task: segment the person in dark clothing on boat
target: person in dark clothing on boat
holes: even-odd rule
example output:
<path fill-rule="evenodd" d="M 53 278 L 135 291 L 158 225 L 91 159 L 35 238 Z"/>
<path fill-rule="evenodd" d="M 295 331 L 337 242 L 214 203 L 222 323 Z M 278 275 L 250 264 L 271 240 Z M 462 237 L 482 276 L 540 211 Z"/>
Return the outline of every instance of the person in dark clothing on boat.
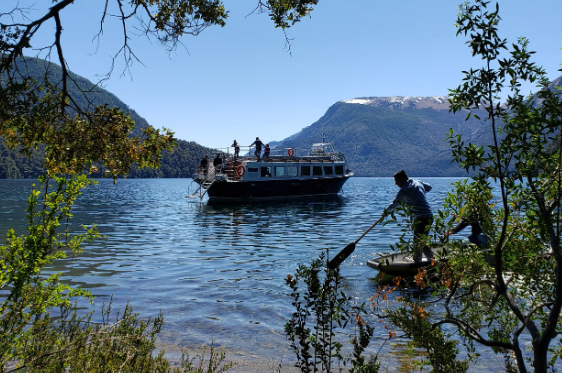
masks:
<path fill-rule="evenodd" d="M 215 173 L 219 172 L 221 168 L 221 166 L 223 162 L 221 155 L 218 152 L 217 154 L 213 161 L 213 165 L 215 169 Z"/>
<path fill-rule="evenodd" d="M 205 175 L 207 174 L 207 170 L 209 162 L 207 154 L 201 161 L 199 166 L 200 172 L 201 172 Z"/>
<path fill-rule="evenodd" d="M 493 234 L 493 224 L 491 220 L 492 215 L 493 199 L 491 188 L 487 183 L 482 184 L 478 183 L 460 183 L 457 185 L 456 198 L 456 203 L 450 206 L 451 210 L 450 215 L 454 218 L 448 223 L 456 222 L 455 226 L 451 228 L 444 234 L 444 238 L 457 233 L 469 226 L 471 227 L 471 233 L 467 238 L 463 240 L 465 243 L 469 242 L 482 249 L 488 246 L 490 238 L 484 231 L 488 232 Z"/>
<path fill-rule="evenodd" d="M 423 238 L 428 236 L 433 222 L 433 216 L 431 208 L 428 203 L 426 197 L 426 193 L 432 190 L 432 186 L 421 181 L 409 178 L 404 170 L 400 170 L 394 174 L 395 183 L 400 189 L 394 200 L 383 212 L 382 216 L 384 217 L 391 213 L 404 204 L 409 208 L 409 212 L 412 216 L 414 238 L 413 242 L 414 260 L 419 263 L 422 259 L 422 253 L 430 259 L 433 255 L 431 249 L 426 245 L 420 249 L 420 241 L 423 242 Z"/>
<path fill-rule="evenodd" d="M 255 150 L 254 155 L 258 158 L 260 158 L 261 152 L 261 150 L 264 144 L 263 143 L 259 138 L 260 137 L 256 137 L 256 139 L 250 146 L 251 148 L 254 144 L 255 146 Z"/>
<path fill-rule="evenodd" d="M 270 148 L 269 144 L 266 144 L 264 150 L 263 157 L 265 158 L 269 158 L 270 154 Z"/>
<path fill-rule="evenodd" d="M 240 149 L 239 145 L 235 139 L 231 147 L 234 147 L 234 157 L 235 159 L 239 157 L 239 153 Z"/>
<path fill-rule="evenodd" d="M 477 215 L 473 214 L 466 218 L 462 217 L 458 224 L 444 234 L 445 237 L 449 237 L 450 235 L 458 233 L 470 225 L 471 230 L 470 235 L 466 239 L 471 243 L 481 248 L 485 248 L 488 244 L 488 237 L 484 234 L 480 220 Z"/>
<path fill-rule="evenodd" d="M 224 173 L 225 173 L 227 164 L 227 158 L 226 154 L 223 153 L 222 157 L 221 172 Z"/>
<path fill-rule="evenodd" d="M 470 225 L 471 227 L 471 234 L 467 238 L 469 242 L 481 248 L 487 247 L 488 242 L 488 238 L 484 234 L 480 223 L 478 218 L 474 215 L 467 218 L 461 218 L 461 221 L 457 225 L 447 232 L 445 233 L 445 237 L 455 234 L 461 231 Z"/>

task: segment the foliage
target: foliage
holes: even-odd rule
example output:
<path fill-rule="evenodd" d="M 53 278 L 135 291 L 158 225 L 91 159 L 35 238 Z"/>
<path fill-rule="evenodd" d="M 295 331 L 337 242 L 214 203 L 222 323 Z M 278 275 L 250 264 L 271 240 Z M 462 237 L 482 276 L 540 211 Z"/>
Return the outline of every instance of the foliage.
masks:
<path fill-rule="evenodd" d="M 363 305 L 353 305 L 350 297 L 339 291 L 341 279 L 337 270 L 325 270 L 325 276 L 320 275 L 325 264 L 324 253 L 318 258 L 313 260 L 310 266 L 300 265 L 296 271 L 295 276 L 287 275 L 286 282 L 292 291 L 293 303 L 295 310 L 290 321 L 285 324 L 285 331 L 297 358 L 296 366 L 303 372 L 332 372 L 333 359 L 337 359 L 347 365 L 349 359 L 345 359 L 342 349 L 344 345 L 336 339 L 336 328 L 345 329 L 348 323 L 355 325 L 356 335 L 350 340 L 354 351 L 350 360 L 352 367 L 350 372 L 378 372 L 379 364 L 376 355 L 367 360 L 362 354 L 368 346 L 374 330 L 363 317 L 366 313 Z"/>
<path fill-rule="evenodd" d="M 33 323 L 33 332 L 23 346 L 20 353 L 14 357 L 18 358 L 6 371 L 23 370 L 27 372 L 58 372 L 67 370 L 74 372 L 106 372 L 111 371 L 134 372 L 162 372 L 171 371 L 168 361 L 163 357 L 163 353 L 152 356 L 155 349 L 155 336 L 159 331 L 163 323 L 161 315 L 153 320 L 140 321 L 130 307 L 126 307 L 122 315 L 118 314 L 114 322 L 109 322 L 110 307 L 102 309 L 103 321 L 98 323 L 92 321 L 92 313 L 80 318 L 70 305 L 61 305 L 60 310 L 60 319 L 54 320 L 46 313 Z"/>
<path fill-rule="evenodd" d="M 309 14 L 313 10 L 312 6 L 317 4 L 319 0 L 267 0 L 267 3 L 264 3 L 260 0 L 260 6 L 267 8 L 269 10 L 269 14 L 276 26 L 284 29 L 290 27 L 301 20 L 301 18 Z"/>
<path fill-rule="evenodd" d="M 134 127 L 134 122 L 120 110 L 103 105 L 95 108 L 90 112 L 81 111 L 81 115 L 71 115 L 65 107 L 59 108 L 57 104 L 64 100 L 61 93 L 47 81 L 45 91 L 35 87 L 18 89 L 6 96 L 0 94 L 4 98 L 0 104 L 0 133 L 6 140 L 6 145 L 11 149 L 19 145 L 27 156 L 40 145 L 45 144 L 45 167 L 47 175 L 68 174 L 77 174 L 87 170 L 92 170 L 95 162 L 102 161 L 114 178 L 121 174 L 126 174 L 134 162 L 142 167 L 154 167 L 158 165 L 161 150 L 171 148 L 173 139 L 169 130 L 163 133 L 150 127 L 142 128 L 142 135 L 134 136 L 130 135 Z M 8 87 L 20 86 L 16 83 L 5 82 Z M 37 90 L 45 93 L 43 97 L 38 97 Z M 7 90 L 3 86 L 0 90 Z"/>
<path fill-rule="evenodd" d="M 82 188 L 92 183 L 84 176 L 69 180 L 57 177 L 55 189 L 51 192 L 48 180 L 43 179 L 45 191 L 41 197 L 41 191 L 33 190 L 29 199 L 28 216 L 28 236 L 17 237 L 12 229 L 7 233 L 7 245 L 0 247 L 0 266 L 2 270 L 0 280 L 0 289 L 10 289 L 0 309 L 0 335 L 2 339 L 0 355 L 0 367 L 5 368 L 7 363 L 15 359 L 24 364 L 34 356 L 25 357 L 33 339 L 51 322 L 47 310 L 52 307 L 69 307 L 71 297 L 82 295 L 89 297 L 88 293 L 78 289 L 73 289 L 59 282 L 60 274 L 43 277 L 40 272 L 55 259 L 64 258 L 66 254 L 63 248 L 79 251 L 81 242 L 100 236 L 93 227 L 71 238 L 67 226 L 63 234 L 58 231 L 59 226 L 70 218 L 71 207 Z M 42 198 L 43 206 L 38 208 L 40 198 Z"/>
<path fill-rule="evenodd" d="M 235 362 L 225 363 L 225 357 L 224 353 L 216 351 L 214 345 L 211 345 L 207 356 L 207 348 L 204 349 L 203 353 L 192 357 L 186 352 L 182 353 L 181 369 L 185 372 L 192 373 L 222 373 L 235 366 Z M 182 372 L 182 370 L 175 369 L 173 373 L 177 373 Z"/>
<path fill-rule="evenodd" d="M 201 158 L 206 154 L 210 154 L 213 150 L 200 146 L 193 142 L 178 140 L 173 150 L 164 150 L 161 155 L 159 168 L 141 168 L 136 163 L 132 164 L 128 173 L 123 176 L 132 177 L 190 177 L 196 170 Z M 67 87 L 70 95 L 74 97 L 77 104 L 82 110 L 106 104 L 111 107 L 124 111 L 135 121 L 135 126 L 131 131 L 131 135 L 140 135 L 143 128 L 150 127 L 145 119 L 112 94 L 101 88 L 95 86 L 92 82 L 76 75 L 72 75 L 73 81 Z M 42 144 L 36 149 L 32 149 L 23 153 L 20 144 L 13 149 L 8 148 L 4 139 L 0 138 L 0 178 L 36 178 L 45 173 L 44 165 L 45 159 L 45 148 Z M 48 74 L 50 83 L 55 84 L 62 76 L 62 69 L 57 65 L 36 59 L 17 59 L 17 66 L 25 65 L 28 76 L 36 81 Z M 91 173 L 94 178 L 102 177 L 110 175 L 110 171 L 106 165 L 95 162 L 94 166 L 96 171 Z M 84 97 L 79 93 L 85 92 Z"/>
<path fill-rule="evenodd" d="M 456 347 L 458 343 L 447 339 L 451 336 L 446 336 L 442 330 L 438 328 L 434 328 L 427 319 L 426 311 L 420 307 L 409 310 L 402 308 L 398 309 L 391 317 L 392 322 L 399 324 L 403 331 L 413 339 L 416 346 L 424 348 L 428 351 L 429 363 L 432 367 L 432 371 L 436 373 L 440 372 L 463 373 L 468 370 L 468 362 L 457 360 L 458 348 Z"/>
<path fill-rule="evenodd" d="M 201 159 L 207 154 L 212 154 L 212 150 L 199 145 L 194 142 L 189 142 L 182 140 L 177 140 L 175 148 L 171 151 L 167 150 L 162 152 L 160 161 L 160 165 L 157 169 L 151 168 L 140 168 L 136 163 L 132 164 L 128 173 L 124 176 L 130 178 L 190 178 L 196 171 Z M 4 140 L 0 138 L 0 179 L 35 179 L 45 173 L 44 164 L 45 160 L 44 145 L 29 152 L 29 157 L 20 152 L 21 147 L 19 146 L 12 150 L 7 148 Z M 100 178 L 104 177 L 110 173 L 106 166 L 98 162 L 94 163 L 95 171 L 90 174 L 94 178 Z"/>
<path fill-rule="evenodd" d="M 467 171 L 475 170 L 476 174 L 471 180 L 456 183 L 454 191 L 448 196 L 436 222 L 435 237 L 440 237 L 451 228 L 453 222 L 467 215 L 477 214 L 490 243 L 490 252 L 452 241 L 443 242 L 449 255 L 448 266 L 441 271 L 440 283 L 433 283 L 435 300 L 442 308 L 442 314 L 429 314 L 424 303 L 418 300 L 405 298 L 404 305 L 391 313 L 395 324 L 408 332 L 414 340 L 427 348 L 434 370 L 441 370 L 435 364 L 451 346 L 445 328 L 452 328 L 459 336 L 470 358 L 477 358 L 479 347 L 488 347 L 495 353 L 504 355 L 507 371 L 526 372 L 531 365 L 535 372 L 548 372 L 560 358 L 561 343 L 557 338 L 562 330 L 562 248 L 560 244 L 560 215 L 562 153 L 559 133 L 562 120 L 560 88 L 553 89 L 543 70 L 530 61 L 533 52 L 528 51 L 528 41 L 523 38 L 509 48 L 507 41 L 498 37 L 499 7 L 488 11 L 488 2 L 475 0 L 474 4 L 464 3 L 457 19 L 458 34 L 470 36 L 468 43 L 474 56 L 482 58 L 484 67 L 465 71 L 464 82 L 450 93 L 451 111 L 469 110 L 468 117 L 479 114 L 474 110 L 484 110 L 485 119 L 493 132 L 493 142 L 487 147 L 466 142 L 462 136 L 450 132 L 449 141 L 455 161 Z M 521 93 L 522 82 L 536 83 L 539 91 L 529 98 Z M 500 100 L 505 91 L 509 92 L 504 103 Z M 457 371 L 452 365 L 445 371 Z"/>
<path fill-rule="evenodd" d="M 79 288 L 72 288 L 61 281 L 61 273 L 46 275 L 45 270 L 54 260 L 66 258 L 67 253 L 80 254 L 83 244 L 101 236 L 94 227 L 83 227 L 84 233 L 71 231 L 69 223 L 72 216 L 72 206 L 83 189 L 95 182 L 84 175 L 65 178 L 56 176 L 53 180 L 41 177 L 42 188 L 32 190 L 27 211 L 27 235 L 17 236 L 12 229 L 7 234 L 6 245 L 0 247 L 0 286 L 5 296 L 0 306 L 0 371 L 24 370 L 28 372 L 58 372 L 67 369 L 74 372 L 104 372 L 111 371 L 134 372 L 225 372 L 232 364 L 223 365 L 224 355 L 218 354 L 212 349 L 209 357 L 199 357 L 199 363 L 185 355 L 181 368 L 171 368 L 169 363 L 164 357 L 164 351 L 155 354 L 155 338 L 164 323 L 162 314 L 153 319 L 140 320 L 128 305 L 122 313 L 117 313 L 114 323 L 109 321 L 111 306 L 103 308 L 101 312 L 102 322 L 93 321 L 94 311 L 79 317 L 78 299 L 94 300 L 89 292 Z"/>

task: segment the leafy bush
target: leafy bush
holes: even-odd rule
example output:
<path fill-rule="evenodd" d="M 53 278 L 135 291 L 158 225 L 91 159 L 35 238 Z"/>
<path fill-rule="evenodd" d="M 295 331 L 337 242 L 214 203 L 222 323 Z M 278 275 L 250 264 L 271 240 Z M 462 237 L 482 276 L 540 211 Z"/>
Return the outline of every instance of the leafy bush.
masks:
<path fill-rule="evenodd" d="M 286 282 L 292 291 L 293 303 L 295 310 L 290 321 L 285 324 L 285 331 L 297 358 L 296 366 L 303 372 L 331 372 L 335 358 L 345 365 L 351 362 L 350 372 L 378 372 L 379 362 L 375 355 L 368 360 L 362 355 L 369 344 L 373 330 L 364 317 L 367 313 L 363 305 L 353 305 L 352 298 L 339 291 L 341 279 L 338 270 L 323 269 L 325 264 L 325 257 L 323 253 L 319 258 L 312 260 L 311 266 L 299 265 L 294 277 L 288 274 Z M 355 334 L 350 342 L 353 349 L 352 357 L 345 357 L 342 351 L 344 345 L 336 337 L 336 328 L 345 329 L 350 322 L 355 328 Z"/>

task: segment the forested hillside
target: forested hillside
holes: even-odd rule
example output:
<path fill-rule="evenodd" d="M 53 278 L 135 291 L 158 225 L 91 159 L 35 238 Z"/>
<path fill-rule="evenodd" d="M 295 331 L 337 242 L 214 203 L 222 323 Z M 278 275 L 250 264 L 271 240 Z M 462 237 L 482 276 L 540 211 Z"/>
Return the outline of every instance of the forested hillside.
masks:
<path fill-rule="evenodd" d="M 462 133 L 465 138 L 478 144 L 492 144 L 491 130 L 474 117 L 465 122 L 466 114 L 453 115 L 440 104 L 437 109 L 422 105 L 421 110 L 411 105 L 399 106 L 391 102 L 390 97 L 385 101 L 378 98 L 375 105 L 344 102 L 339 102 L 330 107 L 323 117 L 297 134 L 283 141 L 279 146 L 299 148 L 307 147 L 314 142 L 320 142 L 323 134 L 327 142 L 333 142 L 337 150 L 344 152 L 351 167 L 357 176 L 390 176 L 399 169 L 406 169 L 409 174 L 421 176 L 463 176 L 467 173 L 451 162 L 452 158 L 446 137 L 451 128 L 458 134 Z"/>
<path fill-rule="evenodd" d="M 133 168 L 127 177 L 190 177 L 195 171 L 203 155 L 212 153 L 211 149 L 202 146 L 193 142 L 179 140 L 173 152 L 163 152 L 161 166 L 158 170 Z M 111 93 L 96 86 L 85 78 L 72 74 L 73 82 L 67 87 L 81 108 L 106 104 L 111 107 L 116 107 L 128 113 L 136 124 L 135 132 L 149 125 L 146 120 L 131 108 Z M 30 158 L 20 153 L 18 149 L 10 150 L 6 147 L 5 141 L 0 137 L 0 178 L 34 178 L 43 173 L 43 166 L 44 154 L 41 147 L 33 152 Z M 61 70 L 58 65 L 33 58 L 27 58 L 18 60 L 18 69 L 25 72 L 34 79 L 41 79 L 47 71 L 51 81 L 59 81 L 61 77 Z M 104 173 L 104 168 L 101 164 L 98 173 L 93 174 L 93 177 L 101 177 Z"/>

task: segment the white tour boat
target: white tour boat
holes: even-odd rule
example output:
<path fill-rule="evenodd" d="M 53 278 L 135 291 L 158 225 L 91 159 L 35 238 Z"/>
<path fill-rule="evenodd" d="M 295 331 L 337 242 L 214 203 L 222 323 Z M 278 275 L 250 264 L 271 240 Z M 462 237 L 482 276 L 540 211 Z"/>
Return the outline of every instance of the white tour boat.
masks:
<path fill-rule="evenodd" d="M 207 194 L 210 201 L 241 202 L 315 196 L 327 196 L 339 194 L 344 184 L 353 174 L 347 167 L 345 156 L 341 153 L 335 151 L 331 143 L 316 143 L 306 151 L 290 148 L 281 149 L 273 148 L 269 156 L 256 157 L 251 149 L 244 155 L 236 157 L 232 154 L 233 148 L 229 148 L 222 152 L 218 151 L 214 155 L 219 154 L 222 159 L 222 164 L 213 167 L 213 157 L 209 157 L 209 163 L 207 167 L 199 167 L 193 178 L 197 189 L 187 197 L 196 198 L 202 198 Z"/>

